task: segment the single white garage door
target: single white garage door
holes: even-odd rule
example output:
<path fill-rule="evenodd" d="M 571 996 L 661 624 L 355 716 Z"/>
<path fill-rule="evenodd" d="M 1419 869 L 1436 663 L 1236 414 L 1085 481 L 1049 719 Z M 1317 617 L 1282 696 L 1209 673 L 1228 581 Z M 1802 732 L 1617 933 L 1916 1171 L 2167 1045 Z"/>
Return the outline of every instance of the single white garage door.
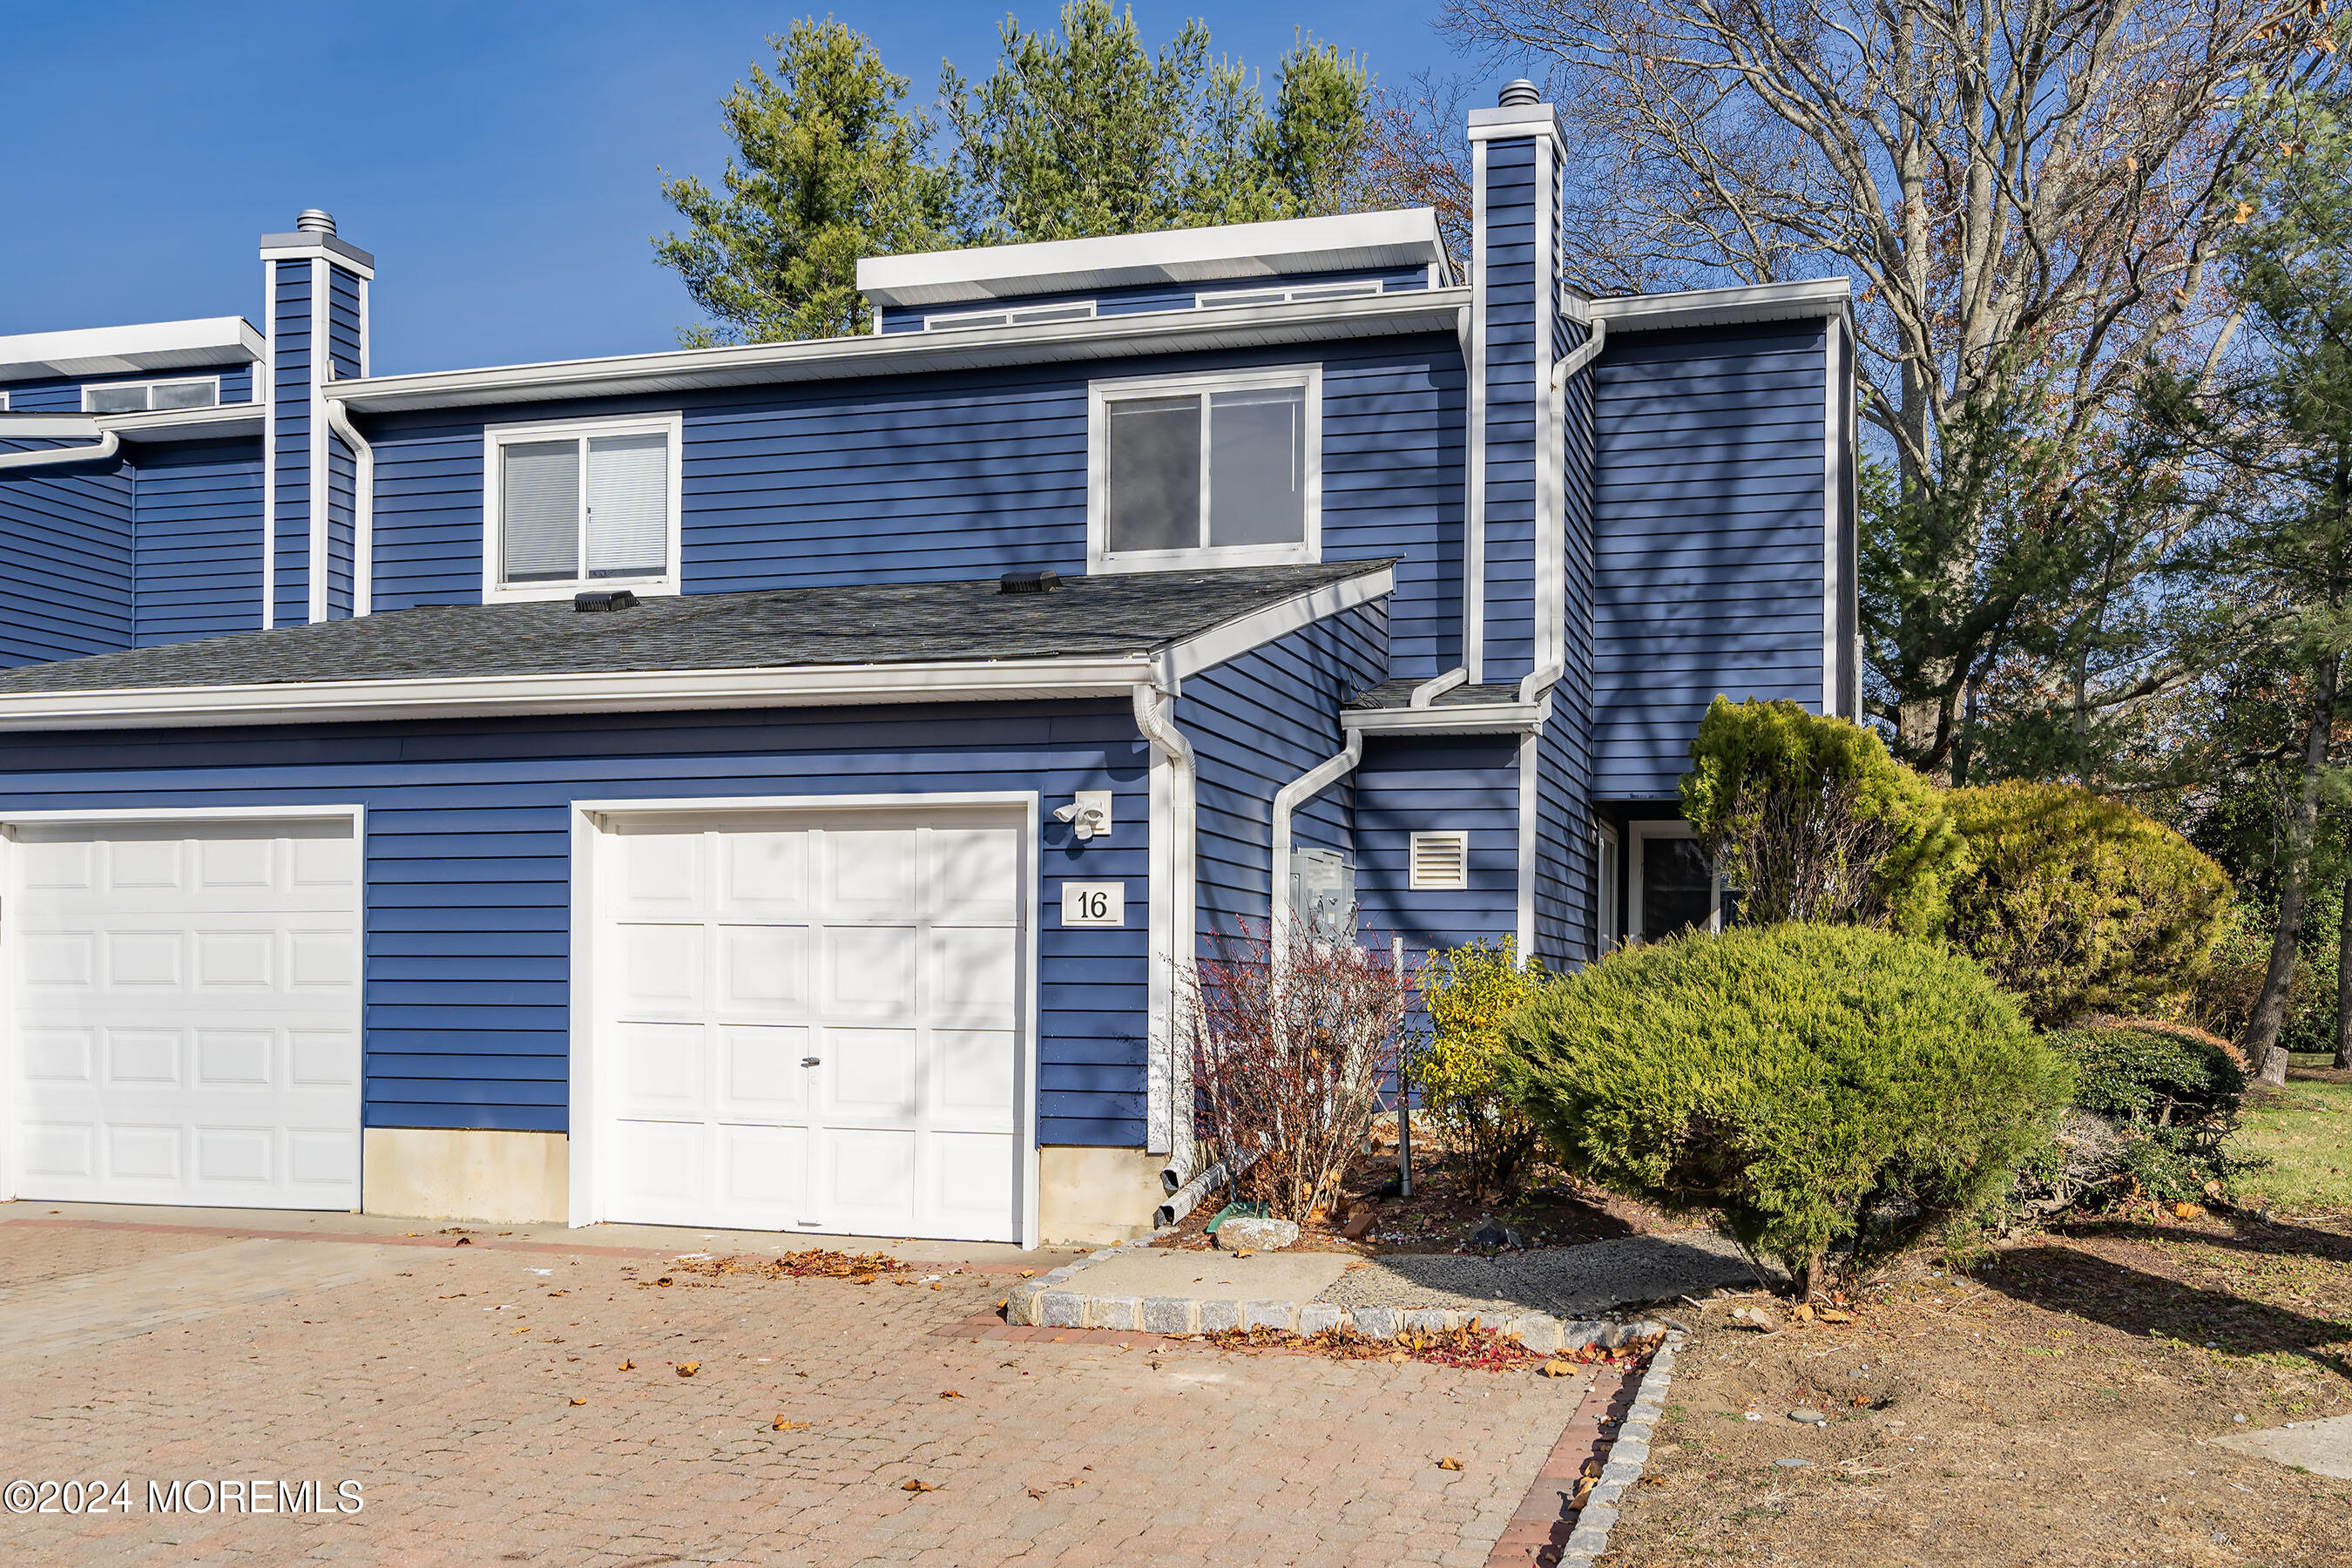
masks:
<path fill-rule="evenodd" d="M 17 1194 L 26 1198 L 350 1210 L 361 1204 L 360 873 L 350 821 L 336 820 L 75 826 L 22 825 L 11 830 L 9 888 L 0 921 L 9 984 L 9 1136 Z"/>
<path fill-rule="evenodd" d="M 608 824 L 599 877 L 597 1088 L 606 1146 L 595 1153 L 604 1217 L 628 1221 L 968 1239 L 1018 1239 L 1024 1164 L 1016 1107 L 1024 1089 L 1024 817 L 929 808 L 921 812 L 615 819 Z"/>

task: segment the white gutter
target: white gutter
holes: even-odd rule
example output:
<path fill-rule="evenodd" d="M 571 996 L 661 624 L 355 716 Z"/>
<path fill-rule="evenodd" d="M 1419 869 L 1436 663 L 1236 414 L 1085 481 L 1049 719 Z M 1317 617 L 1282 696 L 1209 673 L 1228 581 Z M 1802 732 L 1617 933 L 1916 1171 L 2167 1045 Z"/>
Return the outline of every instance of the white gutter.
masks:
<path fill-rule="evenodd" d="M 1609 328 L 1608 317 L 1592 315 L 1586 341 L 1555 364 L 1549 382 L 1549 412 L 1553 429 L 1564 434 L 1566 388 L 1570 380 L 1595 360 L 1605 347 Z M 1534 704 L 1565 676 L 1565 607 L 1555 628 L 1564 645 L 1557 655 L 1522 679 L 1518 694 L 1519 704 Z M 1547 584 L 1547 592 L 1564 592 L 1564 584 Z M 1565 527 L 1564 507 L 1559 522 Z"/>
<path fill-rule="evenodd" d="M 1412 709 L 1423 709 L 1429 707 L 1438 696 L 1467 682 L 1468 669 L 1465 665 L 1418 684 L 1411 694 L 1408 706 Z"/>
<path fill-rule="evenodd" d="M 1421 733 L 1451 734 L 1526 732 L 1539 727 L 1549 716 L 1549 702 L 1511 702 L 1449 705 L 1444 707 L 1344 710 L 1340 717 L 1343 730 L 1370 733 Z"/>
<path fill-rule="evenodd" d="M 1171 680 L 1156 672 L 1150 681 L 1132 685 L 1133 715 L 1139 731 L 1159 749 L 1167 763 L 1167 887 L 1154 889 L 1150 905 L 1158 935 L 1164 935 L 1165 959 L 1154 952 L 1148 987 L 1153 1004 L 1148 1016 L 1167 1020 L 1167 1071 L 1159 1076 L 1166 1085 L 1165 1133 L 1161 1134 L 1157 1115 L 1147 1128 L 1147 1142 L 1163 1146 L 1171 1171 L 1189 1172 L 1196 1156 L 1190 1107 L 1192 1100 L 1188 1026 L 1193 952 L 1197 942 L 1196 843 L 1196 761 L 1191 745 L 1172 721 L 1176 695 Z"/>
<path fill-rule="evenodd" d="M 1355 769 L 1361 758 L 1364 742 L 1361 729 L 1347 729 L 1345 749 L 1279 788 L 1273 802 L 1271 826 L 1270 907 L 1273 942 L 1277 955 L 1286 948 L 1297 912 L 1291 904 L 1288 866 L 1292 849 L 1293 816 L 1298 807 Z"/>
<path fill-rule="evenodd" d="M 121 445 L 120 437 L 113 430 L 102 431 L 95 445 L 0 454 L 0 472 L 23 472 L 47 468 L 108 460 L 117 455 Z M 0 429 L 0 437 L 8 434 L 5 429 Z"/>
<path fill-rule="evenodd" d="M 1132 655 L 1101 659 L 985 660 L 901 665 L 855 665 L 548 675 L 369 679 L 262 685 L 0 692 L 0 731 L 383 721 L 536 714 L 1095 697 L 1120 696 L 1153 674 L 1147 657 Z"/>
<path fill-rule="evenodd" d="M 372 445 L 361 437 L 350 420 L 345 403 L 331 396 L 322 400 L 330 430 L 345 443 L 353 455 L 355 466 L 353 511 L 354 543 L 352 608 L 353 618 L 368 616 L 372 609 L 373 555 L 372 551 L 374 458 Z"/>

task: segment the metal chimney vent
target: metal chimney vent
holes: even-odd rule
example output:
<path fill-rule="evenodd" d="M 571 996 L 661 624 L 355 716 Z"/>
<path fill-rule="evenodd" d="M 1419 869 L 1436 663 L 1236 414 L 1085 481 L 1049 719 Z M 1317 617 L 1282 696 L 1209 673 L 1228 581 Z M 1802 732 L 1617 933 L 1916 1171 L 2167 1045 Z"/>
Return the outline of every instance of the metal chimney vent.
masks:
<path fill-rule="evenodd" d="M 1498 106 L 1507 107 L 1533 106 L 1540 101 L 1540 92 L 1532 81 L 1527 79 L 1516 79 L 1502 87 L 1497 100 Z"/>
<path fill-rule="evenodd" d="M 1010 571 L 1002 574 L 998 592 L 1002 595 L 1040 594 L 1056 591 L 1062 585 L 1058 573 L 1051 569 Z"/>
<path fill-rule="evenodd" d="M 296 226 L 298 231 L 334 236 L 337 231 L 334 218 L 325 211 L 316 208 L 304 210 L 297 216 Z"/>

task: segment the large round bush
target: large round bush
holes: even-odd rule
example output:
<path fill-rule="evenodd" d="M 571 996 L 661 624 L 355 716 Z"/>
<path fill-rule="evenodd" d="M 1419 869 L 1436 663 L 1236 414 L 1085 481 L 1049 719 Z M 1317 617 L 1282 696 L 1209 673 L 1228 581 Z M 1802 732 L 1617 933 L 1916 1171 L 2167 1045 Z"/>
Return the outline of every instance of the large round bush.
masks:
<path fill-rule="evenodd" d="M 2091 1013 L 2161 1013 L 2183 1001 L 2221 931 L 2232 889 L 2218 864 L 2172 830 L 2124 805 L 2077 785 L 2017 782 L 1953 792 L 1949 799 L 1971 862 L 1949 888 L 1947 933 L 2021 1000 L 2029 1016 L 2043 1027 L 2059 1027 Z"/>
<path fill-rule="evenodd" d="M 1884 1215 L 1900 1230 L 1971 1208 L 2006 1185 L 2018 1160 L 2046 1142 L 2072 1088 L 2071 1072 L 2036 1037 L 2013 1003 L 1976 965 L 1937 944 L 1864 928 L 1790 924 L 1689 935 L 1618 953 L 1552 985 L 1507 1026 L 1515 1090 L 1563 1166 L 1598 1184 L 1675 1209 L 1716 1208 L 1744 1247 L 1780 1258 L 1805 1286 L 1824 1252 L 1856 1237 L 1865 1214 Z"/>

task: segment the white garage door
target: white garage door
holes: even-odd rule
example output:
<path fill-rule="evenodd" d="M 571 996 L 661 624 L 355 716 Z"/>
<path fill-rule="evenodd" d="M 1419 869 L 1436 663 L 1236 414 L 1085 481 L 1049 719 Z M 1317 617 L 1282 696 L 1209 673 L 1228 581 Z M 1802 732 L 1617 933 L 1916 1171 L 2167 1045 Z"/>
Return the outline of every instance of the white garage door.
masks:
<path fill-rule="evenodd" d="M 598 1090 L 610 1145 L 596 1155 L 604 1217 L 632 1221 L 971 1239 L 1019 1239 L 1024 1163 L 1016 1109 L 1023 1089 L 1023 817 L 933 809 L 922 813 L 621 819 L 609 826 L 600 876 Z"/>
<path fill-rule="evenodd" d="M 350 1210 L 360 1205 L 359 859 L 348 820 L 86 826 L 20 826 L 12 831 L 10 889 L 0 913 L 0 946 L 8 957 L 10 1136 L 18 1195 L 32 1198 Z"/>

